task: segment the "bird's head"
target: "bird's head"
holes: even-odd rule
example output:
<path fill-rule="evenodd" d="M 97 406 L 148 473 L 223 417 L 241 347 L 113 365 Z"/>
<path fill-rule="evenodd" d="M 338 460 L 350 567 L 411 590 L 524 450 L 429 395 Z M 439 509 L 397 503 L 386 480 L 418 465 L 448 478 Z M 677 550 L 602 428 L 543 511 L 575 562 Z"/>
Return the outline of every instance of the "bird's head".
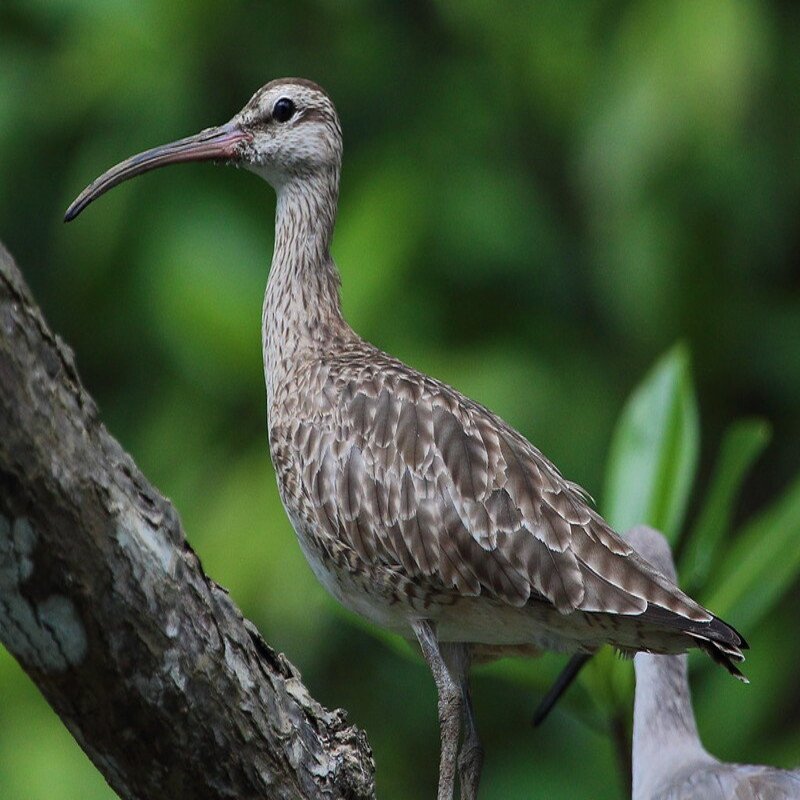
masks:
<path fill-rule="evenodd" d="M 341 164 L 342 144 L 341 128 L 334 105 L 323 89 L 312 82 L 300 79 L 281 79 L 270 83 L 260 89 L 234 118 L 231 123 L 250 134 L 250 139 L 241 146 L 240 164 L 263 177 L 276 188 L 294 179 L 333 169 L 338 170 Z"/>
<path fill-rule="evenodd" d="M 72 220 L 92 201 L 121 182 L 150 170 L 178 162 L 203 161 L 222 161 L 246 168 L 260 175 L 277 189 L 298 180 L 307 179 L 317 174 L 338 171 L 341 163 L 342 142 L 341 129 L 334 105 L 322 88 L 304 79 L 289 78 L 272 81 L 257 91 L 243 109 L 224 125 L 206 129 L 195 135 L 139 153 L 114 166 L 90 184 L 69 207 L 65 216 L 66 221 Z"/>

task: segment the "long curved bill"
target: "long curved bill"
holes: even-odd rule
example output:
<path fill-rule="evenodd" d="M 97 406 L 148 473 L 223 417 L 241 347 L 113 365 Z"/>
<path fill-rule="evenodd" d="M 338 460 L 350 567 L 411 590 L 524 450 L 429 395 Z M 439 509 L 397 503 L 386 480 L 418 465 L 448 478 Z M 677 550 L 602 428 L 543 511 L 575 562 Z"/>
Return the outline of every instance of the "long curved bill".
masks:
<path fill-rule="evenodd" d="M 231 160 L 237 157 L 239 143 L 252 140 L 252 135 L 236 123 L 230 122 L 225 125 L 204 130 L 199 133 L 171 143 L 154 148 L 133 156 L 111 168 L 87 186 L 69 207 L 65 214 L 65 222 L 71 221 L 89 204 L 105 192 L 122 182 L 150 170 L 174 163 L 215 160 Z"/>

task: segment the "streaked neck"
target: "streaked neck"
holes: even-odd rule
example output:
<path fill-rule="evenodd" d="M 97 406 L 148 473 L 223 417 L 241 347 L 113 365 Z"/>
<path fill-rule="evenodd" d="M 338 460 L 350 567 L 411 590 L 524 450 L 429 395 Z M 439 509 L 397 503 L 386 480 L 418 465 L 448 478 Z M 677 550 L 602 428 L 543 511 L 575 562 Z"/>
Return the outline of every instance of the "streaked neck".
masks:
<path fill-rule="evenodd" d="M 329 255 L 338 198 L 338 170 L 332 169 L 321 173 L 292 180 L 278 189 L 274 251 L 263 308 L 263 347 L 268 391 L 301 352 L 323 347 L 346 328 L 341 312 L 338 271 Z"/>

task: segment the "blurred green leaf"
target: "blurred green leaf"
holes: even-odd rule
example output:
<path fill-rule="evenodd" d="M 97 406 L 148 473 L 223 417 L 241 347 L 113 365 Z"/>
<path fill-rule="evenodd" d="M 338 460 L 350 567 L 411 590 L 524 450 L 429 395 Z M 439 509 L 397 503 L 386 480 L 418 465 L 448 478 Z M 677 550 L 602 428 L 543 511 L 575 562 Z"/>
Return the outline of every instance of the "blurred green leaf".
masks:
<path fill-rule="evenodd" d="M 563 653 L 544 651 L 534 662 L 528 657 L 509 657 L 494 661 L 473 663 L 472 671 L 475 676 L 491 676 L 521 687 L 531 693 L 532 701 L 528 712 L 531 719 L 537 704 L 551 688 L 566 666 L 568 657 Z M 565 711 L 593 731 L 607 734 L 609 712 L 613 705 L 614 689 L 612 684 L 616 677 L 610 675 L 608 670 L 593 671 L 595 659 L 591 659 L 579 674 L 579 678 L 559 700 L 555 709 Z M 613 661 L 613 651 L 609 648 L 602 648 L 601 662 L 607 657 Z"/>
<path fill-rule="evenodd" d="M 800 476 L 778 501 L 748 524 L 730 549 L 714 580 L 715 587 L 707 603 L 717 613 L 732 620 L 743 629 L 754 626 L 766 615 L 800 574 Z"/>
<path fill-rule="evenodd" d="M 637 524 L 648 524 L 663 531 L 673 543 L 682 523 L 697 464 L 699 441 L 698 411 L 690 371 L 690 358 L 685 346 L 679 343 L 656 363 L 626 403 L 613 435 L 603 497 L 605 516 L 617 530 L 623 531 Z"/>
<path fill-rule="evenodd" d="M 709 574 L 720 544 L 730 531 L 732 518 L 742 485 L 748 471 L 766 446 L 770 438 L 770 426 L 762 419 L 746 419 L 734 423 L 727 432 L 724 438 L 705 503 L 689 536 L 681 564 L 680 573 L 684 587 L 690 591 L 704 584 Z"/>
<path fill-rule="evenodd" d="M 607 720 L 615 710 L 626 708 L 629 704 L 633 694 L 633 672 L 631 662 L 623 659 L 609 646 L 603 646 L 586 665 L 580 674 L 583 681 L 594 704 L 604 710 Z"/>

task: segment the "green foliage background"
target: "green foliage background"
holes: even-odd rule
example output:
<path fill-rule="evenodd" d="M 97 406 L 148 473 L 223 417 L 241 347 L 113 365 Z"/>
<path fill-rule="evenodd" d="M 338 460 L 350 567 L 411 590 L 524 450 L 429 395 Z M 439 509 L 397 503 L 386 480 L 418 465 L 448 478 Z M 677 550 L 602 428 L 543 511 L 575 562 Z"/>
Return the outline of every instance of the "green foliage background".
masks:
<path fill-rule="evenodd" d="M 273 195 L 252 175 L 200 165 L 169 168 L 116 189 L 68 228 L 60 222 L 65 206 L 90 179 L 128 154 L 226 120 L 268 79 L 294 73 L 322 82 L 337 102 L 345 133 L 345 169 L 334 254 L 342 271 L 346 314 L 362 335 L 482 401 L 513 423 L 624 524 L 640 513 L 659 514 L 684 555 L 682 573 L 698 595 L 740 627 L 753 647 L 746 663 L 749 689 L 695 660 L 694 689 L 700 729 L 711 751 L 728 760 L 800 763 L 800 713 L 797 558 L 800 508 L 796 480 L 800 439 L 800 6 L 790 2 L 541 2 L 309 0 L 166 3 L 159 0 L 2 0 L 0 21 L 0 236 L 18 260 L 53 326 L 76 350 L 80 370 L 109 427 L 158 487 L 173 499 L 208 573 L 225 586 L 271 642 L 297 663 L 316 698 L 344 708 L 368 731 L 376 756 L 380 797 L 419 799 L 434 791 L 438 742 L 433 685 L 423 666 L 338 609 L 313 580 L 279 504 L 267 452 L 259 328 L 261 300 L 272 244 Z M 607 729 L 609 714 L 628 714 L 629 670 L 604 656 L 542 730 L 531 731 L 528 720 L 539 694 L 566 659 L 549 655 L 538 662 L 511 662 L 477 673 L 474 694 L 487 753 L 484 798 L 620 798 L 624 786 Z M 7 653 L 0 653 L 0 798 L 11 800 L 111 797 L 111 792 Z M 679 340 L 673 378 L 660 389 L 674 406 L 649 405 L 636 424 L 623 421 L 606 468 L 613 427 L 628 396 L 657 358 Z M 641 421 L 661 423 L 677 449 L 661 462 L 631 462 Z M 654 498 L 618 494 L 628 475 L 648 477 Z M 764 422 L 736 420 L 753 415 L 769 420 L 773 439 L 743 484 L 744 473 L 767 442 Z"/>

